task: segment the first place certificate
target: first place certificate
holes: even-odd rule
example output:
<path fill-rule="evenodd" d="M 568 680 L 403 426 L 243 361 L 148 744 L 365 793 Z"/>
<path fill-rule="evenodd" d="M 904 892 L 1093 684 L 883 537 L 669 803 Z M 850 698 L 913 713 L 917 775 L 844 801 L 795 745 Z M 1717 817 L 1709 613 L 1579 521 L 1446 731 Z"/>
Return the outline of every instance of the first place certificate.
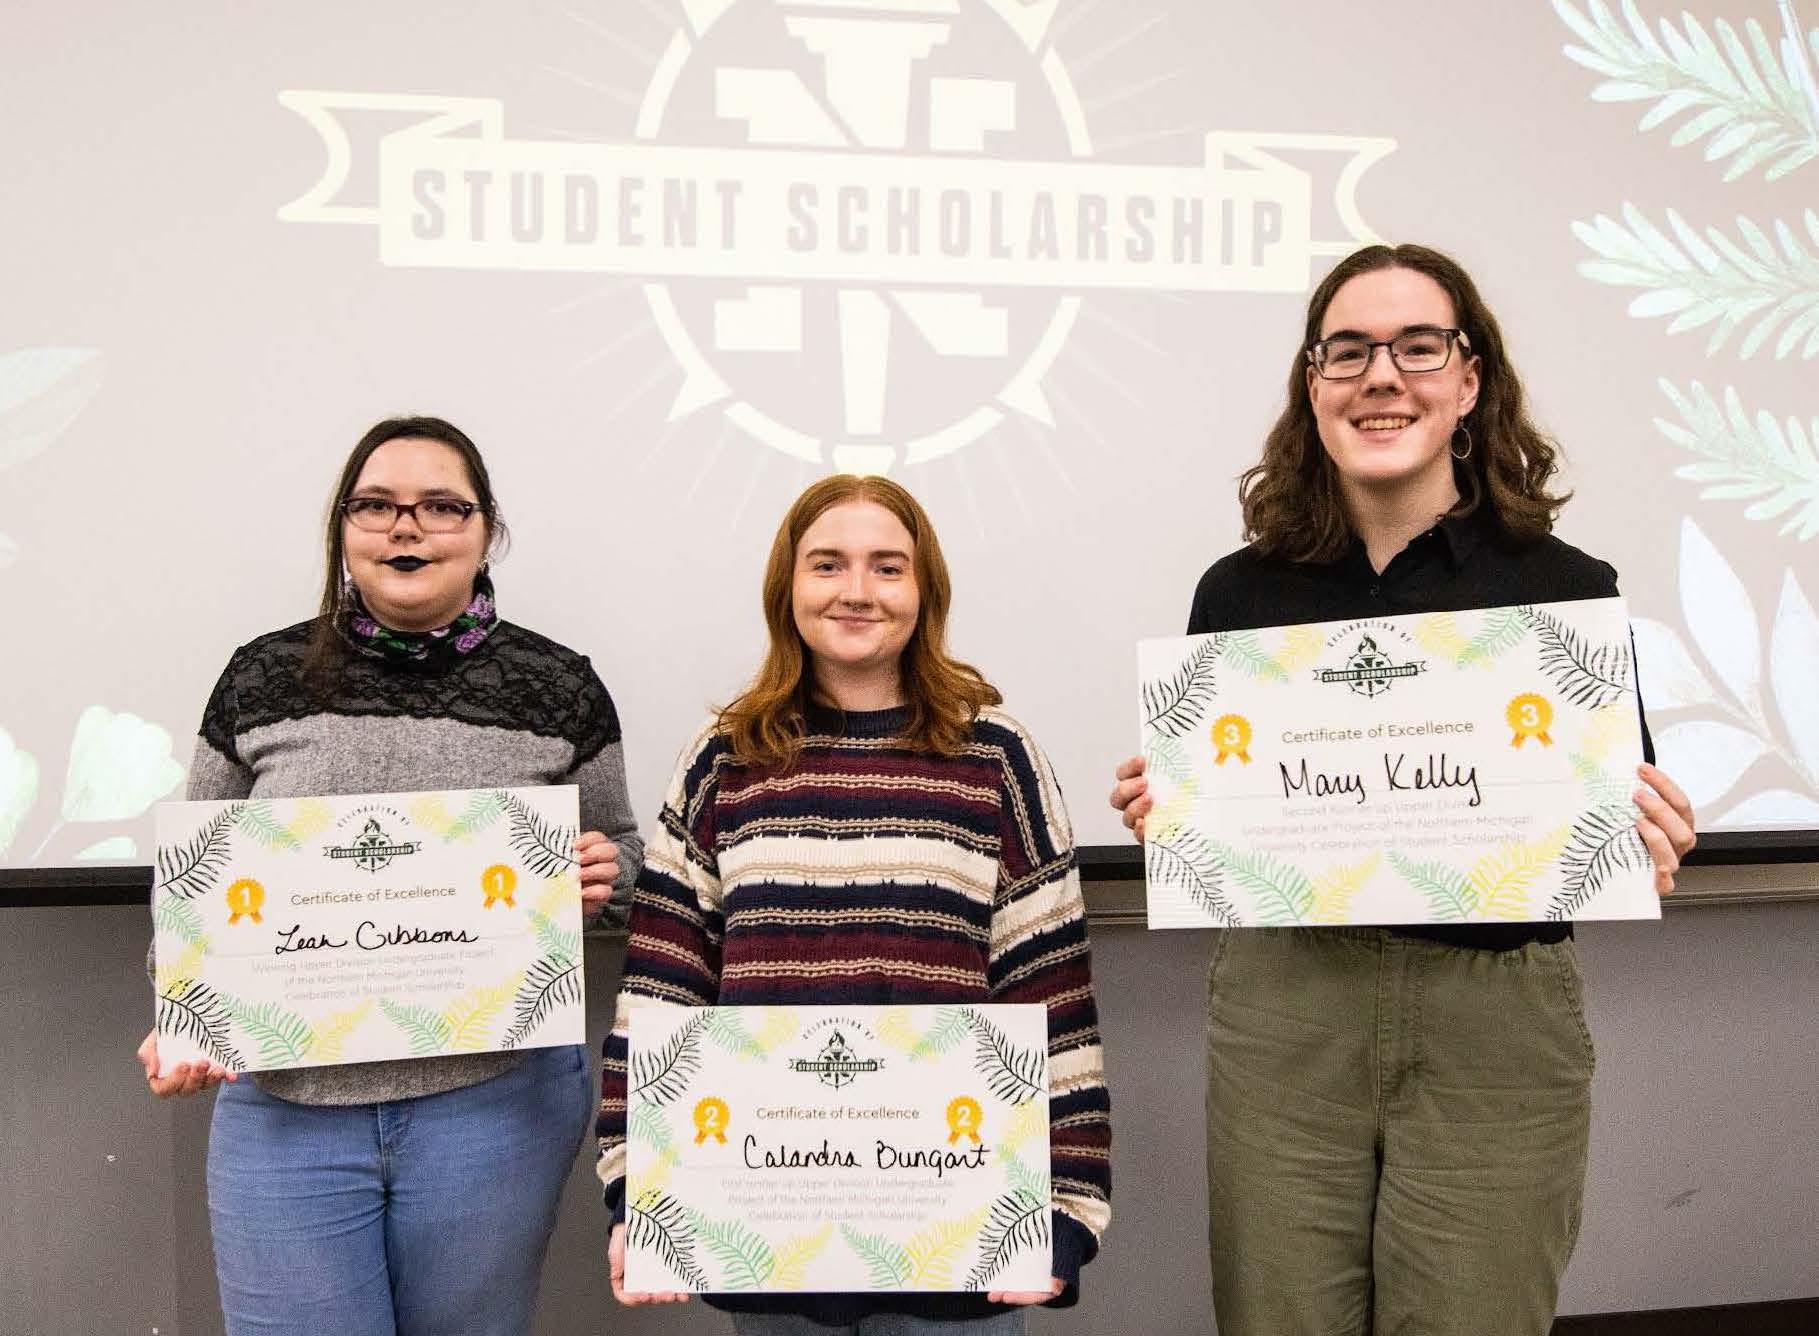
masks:
<path fill-rule="evenodd" d="M 158 810 L 154 892 L 156 1013 L 161 1064 L 205 1058 L 237 1072 L 582 1043 L 584 1036 L 577 789 L 552 787 L 164 804 Z"/>
<path fill-rule="evenodd" d="M 1635 826 L 1641 733 L 1628 625 L 1621 600 L 1613 598 L 1277 627 L 1144 642 L 1139 647 L 1143 747 L 1154 805 L 1145 823 L 1149 923 L 1153 927 L 1391 924 L 1659 917 L 1651 860 Z"/>
<path fill-rule="evenodd" d="M 633 1291 L 781 1292 L 1048 1290 L 1052 1274 L 1046 1009 L 1039 1005 L 641 1008 L 630 1015 L 627 1093 L 627 1287 Z"/>

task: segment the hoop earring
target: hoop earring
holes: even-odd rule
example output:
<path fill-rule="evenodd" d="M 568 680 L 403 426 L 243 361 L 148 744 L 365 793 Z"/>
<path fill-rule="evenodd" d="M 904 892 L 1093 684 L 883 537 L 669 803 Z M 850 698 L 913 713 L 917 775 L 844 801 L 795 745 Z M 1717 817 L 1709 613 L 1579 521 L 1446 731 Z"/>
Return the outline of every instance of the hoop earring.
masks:
<path fill-rule="evenodd" d="M 1449 444 L 1449 451 L 1455 460 L 1464 461 L 1471 456 L 1473 448 L 1473 441 L 1469 430 L 1461 420 L 1455 427 L 1452 440 Z M 1465 439 L 1465 447 L 1462 452 L 1457 445 L 1457 439 L 1462 434 Z"/>

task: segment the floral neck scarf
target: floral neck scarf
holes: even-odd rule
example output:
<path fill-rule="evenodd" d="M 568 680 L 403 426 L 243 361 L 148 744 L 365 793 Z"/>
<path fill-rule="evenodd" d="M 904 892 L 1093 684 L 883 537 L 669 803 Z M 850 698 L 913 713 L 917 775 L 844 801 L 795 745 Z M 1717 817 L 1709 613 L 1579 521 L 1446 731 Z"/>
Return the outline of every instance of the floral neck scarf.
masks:
<path fill-rule="evenodd" d="M 493 584 L 484 568 L 476 575 L 473 598 L 468 605 L 450 624 L 424 632 L 402 632 L 383 626 L 370 615 L 351 581 L 346 588 L 346 604 L 350 611 L 346 628 L 348 640 L 363 654 L 380 659 L 423 661 L 446 654 L 468 655 L 478 648 L 498 623 Z"/>

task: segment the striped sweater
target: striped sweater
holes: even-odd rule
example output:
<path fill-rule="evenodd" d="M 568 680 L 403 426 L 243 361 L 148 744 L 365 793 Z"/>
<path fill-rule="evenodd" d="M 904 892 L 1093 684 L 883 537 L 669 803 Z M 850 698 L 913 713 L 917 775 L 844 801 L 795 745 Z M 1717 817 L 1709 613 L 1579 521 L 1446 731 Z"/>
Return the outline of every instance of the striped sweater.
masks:
<path fill-rule="evenodd" d="M 1084 914 L 1071 832 L 1053 772 L 1029 735 L 1009 715 L 989 710 L 975 723 L 970 745 L 952 757 L 910 750 L 898 740 L 906 710 L 843 713 L 811 707 L 801 757 L 782 773 L 741 763 L 710 724 L 684 752 L 648 846 L 634 897 L 628 949 L 614 1027 L 605 1044 L 598 1172 L 616 1217 L 624 1213 L 627 1030 L 631 1012 L 647 1006 L 990 1003 L 1041 1003 L 1048 1011 L 1055 1274 L 1068 1284 L 1056 1307 L 1075 1302 L 1078 1268 L 1094 1255 L 1110 1214 L 1110 1124 Z M 790 1296 L 767 1300 L 716 1296 L 717 1306 L 802 1312 L 825 1321 L 849 1322 L 869 1312 L 898 1311 L 959 1318 L 993 1311 L 981 1295 Z"/>

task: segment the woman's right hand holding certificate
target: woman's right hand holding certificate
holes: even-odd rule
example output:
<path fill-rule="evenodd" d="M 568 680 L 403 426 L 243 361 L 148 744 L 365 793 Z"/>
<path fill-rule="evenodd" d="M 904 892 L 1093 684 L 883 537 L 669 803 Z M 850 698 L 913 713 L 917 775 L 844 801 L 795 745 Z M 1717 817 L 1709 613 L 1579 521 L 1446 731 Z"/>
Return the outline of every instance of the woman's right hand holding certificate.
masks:
<path fill-rule="evenodd" d="M 622 1223 L 613 1225 L 610 1237 L 608 1251 L 609 1278 L 615 1299 L 622 1304 L 629 1305 L 660 1303 L 687 1302 L 691 1296 L 686 1292 L 629 1292 L 624 1287 L 626 1226 Z"/>
<path fill-rule="evenodd" d="M 157 1048 L 157 1032 L 154 1028 L 143 1040 L 136 1055 L 145 1072 L 150 1092 L 160 1098 L 188 1096 L 212 1089 L 223 1081 L 236 1082 L 237 1074 L 217 1064 L 200 1060 L 178 1063 L 167 1073 L 160 1075 Z"/>
<path fill-rule="evenodd" d="M 1146 760 L 1140 756 L 1132 756 L 1117 766 L 1115 773 L 1116 782 L 1109 796 L 1110 805 L 1120 812 L 1125 825 L 1140 843 L 1144 840 L 1144 820 L 1154 801 L 1148 790 L 1148 782 L 1144 775 Z"/>

